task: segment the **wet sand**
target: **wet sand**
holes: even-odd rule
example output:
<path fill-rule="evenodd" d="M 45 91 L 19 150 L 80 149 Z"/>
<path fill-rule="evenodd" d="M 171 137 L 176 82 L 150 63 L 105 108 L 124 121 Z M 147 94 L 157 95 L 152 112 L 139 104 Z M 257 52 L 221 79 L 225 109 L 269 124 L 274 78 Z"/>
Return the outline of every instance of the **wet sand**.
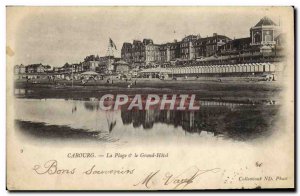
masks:
<path fill-rule="evenodd" d="M 134 81 L 114 81 L 114 83 L 106 83 L 106 81 L 90 81 L 84 85 L 77 81 L 72 82 L 64 80 L 56 81 L 56 84 L 55 84 L 45 80 L 37 83 L 28 83 L 25 81 L 19 81 L 15 83 L 15 88 L 25 90 L 25 93 L 18 93 L 16 89 L 14 94 L 18 97 L 35 98 L 51 98 L 82 99 L 94 97 L 99 98 L 103 95 L 109 93 L 114 94 L 121 93 L 129 95 L 154 93 L 159 94 L 196 94 L 198 99 L 230 101 L 240 101 L 244 102 L 259 101 L 276 100 L 281 89 L 280 85 L 277 81 L 273 82 L 267 81 L 227 80 L 218 81 L 216 80 L 186 80 L 182 81 L 162 80 L 137 80 L 136 85 Z M 130 88 L 127 86 L 131 84 Z"/>

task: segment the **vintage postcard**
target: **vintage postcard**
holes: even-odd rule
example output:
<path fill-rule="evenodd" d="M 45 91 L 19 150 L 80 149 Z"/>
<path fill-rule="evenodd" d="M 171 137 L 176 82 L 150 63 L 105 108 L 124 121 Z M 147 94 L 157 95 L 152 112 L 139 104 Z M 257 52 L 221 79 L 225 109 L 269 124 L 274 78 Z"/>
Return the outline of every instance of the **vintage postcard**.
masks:
<path fill-rule="evenodd" d="M 7 62 L 7 189 L 11 191 L 24 190 L 217 190 L 248 189 L 295 189 L 294 126 L 294 7 L 113 7 L 44 7 L 8 6 L 6 10 L 7 22 L 6 54 Z"/>

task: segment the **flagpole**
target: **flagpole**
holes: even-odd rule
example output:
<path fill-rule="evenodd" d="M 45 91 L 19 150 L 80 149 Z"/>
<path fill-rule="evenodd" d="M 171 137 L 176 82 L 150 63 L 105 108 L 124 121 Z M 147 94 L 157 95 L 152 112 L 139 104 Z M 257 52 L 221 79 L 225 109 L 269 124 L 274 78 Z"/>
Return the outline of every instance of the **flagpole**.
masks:
<path fill-rule="evenodd" d="M 73 64 L 71 68 L 72 70 L 72 89 L 73 87 Z"/>
<path fill-rule="evenodd" d="M 107 71 L 109 75 L 110 75 L 110 69 L 109 71 L 110 65 L 110 54 L 111 42 L 111 38 L 109 38 L 108 52 L 108 60 Z M 111 77 L 111 76 L 109 76 L 110 80 L 112 80 Z"/>

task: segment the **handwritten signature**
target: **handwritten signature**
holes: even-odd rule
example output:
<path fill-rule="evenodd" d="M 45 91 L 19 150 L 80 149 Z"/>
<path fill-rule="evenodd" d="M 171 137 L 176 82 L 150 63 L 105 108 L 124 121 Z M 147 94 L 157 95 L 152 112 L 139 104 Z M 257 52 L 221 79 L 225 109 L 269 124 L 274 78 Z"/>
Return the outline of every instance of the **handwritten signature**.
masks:
<path fill-rule="evenodd" d="M 174 189 L 183 189 L 194 182 L 198 178 L 202 175 L 208 173 L 212 172 L 213 173 L 217 173 L 221 170 L 220 168 L 206 169 L 200 169 L 195 166 L 192 166 L 181 173 L 177 175 L 172 174 L 174 173 L 167 172 L 165 173 L 160 170 L 153 171 L 147 174 L 145 178 L 142 179 L 142 180 L 132 186 L 144 186 L 149 189 L 156 183 L 162 183 L 163 186 L 173 186 Z"/>

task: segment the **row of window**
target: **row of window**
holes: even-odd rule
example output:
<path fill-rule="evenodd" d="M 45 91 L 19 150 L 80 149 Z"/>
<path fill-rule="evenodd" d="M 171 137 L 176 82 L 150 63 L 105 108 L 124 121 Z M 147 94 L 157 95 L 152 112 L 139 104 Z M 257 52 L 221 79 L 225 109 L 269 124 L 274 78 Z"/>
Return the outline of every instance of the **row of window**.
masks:
<path fill-rule="evenodd" d="M 199 49 L 204 51 L 206 47 L 207 48 L 210 50 L 215 50 L 217 49 L 217 45 L 209 45 L 207 46 L 202 49 L 201 48 Z M 129 53 L 136 53 L 132 55 L 137 55 L 135 54 L 139 55 L 141 53 L 143 54 L 144 52 L 140 51 L 136 51 L 130 52 L 132 51 L 126 51 Z M 189 48 L 182 48 L 181 51 L 181 53 L 187 53 L 189 52 Z M 146 51 L 147 54 L 150 55 L 149 51 L 150 52 L 158 52 L 155 50 L 150 50 Z M 166 53 L 166 51 L 160 51 L 161 53 L 161 54 L 165 55 Z M 163 47 L 165 48 L 161 48 L 166 50 L 167 48 L 168 47 Z M 171 52 L 176 52 L 173 50 L 171 50 Z M 176 47 L 171 48 L 174 49 L 176 49 Z M 196 50 L 199 48 L 195 48 Z M 125 55 L 124 51 L 123 54 L 124 55 Z"/>

